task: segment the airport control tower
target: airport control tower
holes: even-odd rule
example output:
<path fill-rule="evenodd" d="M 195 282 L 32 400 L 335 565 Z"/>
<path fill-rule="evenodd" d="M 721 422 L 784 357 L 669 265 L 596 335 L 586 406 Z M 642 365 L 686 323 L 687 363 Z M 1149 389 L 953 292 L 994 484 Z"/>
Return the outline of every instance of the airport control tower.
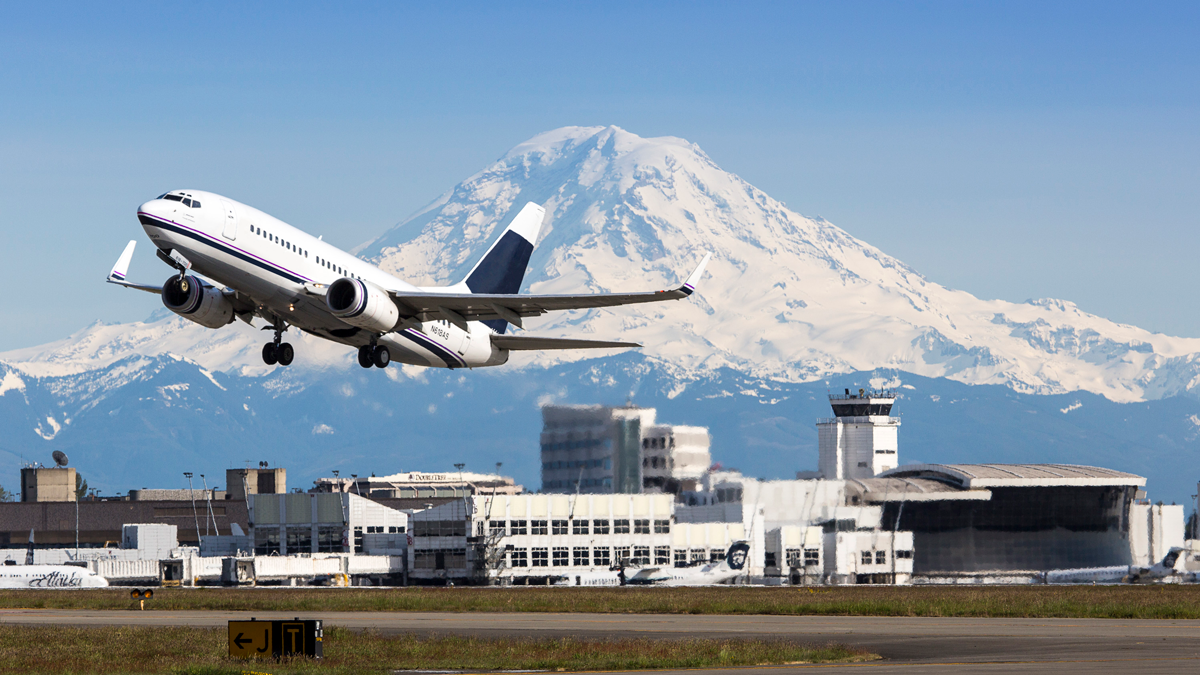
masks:
<path fill-rule="evenodd" d="M 819 470 L 823 478 L 841 480 L 871 477 L 898 466 L 898 429 L 901 419 L 889 416 L 896 397 L 893 391 L 859 389 L 856 394 L 847 389 L 844 394 L 831 394 L 829 398 L 834 414 L 833 418 L 817 419 L 819 442 Z"/>

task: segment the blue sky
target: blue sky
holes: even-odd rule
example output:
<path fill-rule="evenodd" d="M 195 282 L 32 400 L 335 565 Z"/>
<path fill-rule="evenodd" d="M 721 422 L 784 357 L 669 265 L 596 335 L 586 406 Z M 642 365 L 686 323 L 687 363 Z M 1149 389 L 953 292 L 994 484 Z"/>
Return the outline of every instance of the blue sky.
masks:
<path fill-rule="evenodd" d="M 1073 3 L 508 3 L 489 4 L 305 3 L 88 4 L 8 3 L 0 12 L 0 269 L 10 299 L 0 304 L 0 351 L 61 338 L 93 321 L 126 321 L 145 318 L 158 304 L 101 283 L 125 241 L 144 238 L 133 214 L 140 201 L 183 185 L 225 193 L 348 248 L 374 236 L 535 133 L 566 125 L 617 125 L 643 136 L 674 135 L 696 142 L 717 162 L 805 215 L 824 217 L 942 283 L 987 298 L 1057 297 L 1077 302 L 1085 310 L 1160 332 L 1200 337 L 1200 297 L 1197 287 L 1200 65 L 1200 4 Z M 132 276 L 157 281 L 167 273 L 142 240 Z"/>

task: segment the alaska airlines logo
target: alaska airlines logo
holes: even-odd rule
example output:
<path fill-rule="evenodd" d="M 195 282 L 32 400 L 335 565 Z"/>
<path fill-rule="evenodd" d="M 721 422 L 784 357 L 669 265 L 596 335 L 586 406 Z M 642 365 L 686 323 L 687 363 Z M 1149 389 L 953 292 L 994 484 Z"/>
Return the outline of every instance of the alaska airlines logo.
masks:
<path fill-rule="evenodd" d="M 59 588 L 82 587 L 82 577 L 57 571 L 53 571 L 44 575 L 36 577 L 32 577 L 29 582 L 29 587 L 46 588 Z"/>
<path fill-rule="evenodd" d="M 739 542 L 732 545 L 727 555 L 729 567 L 734 570 L 740 570 L 744 568 L 747 560 L 749 549 L 749 545 L 743 542 Z"/>

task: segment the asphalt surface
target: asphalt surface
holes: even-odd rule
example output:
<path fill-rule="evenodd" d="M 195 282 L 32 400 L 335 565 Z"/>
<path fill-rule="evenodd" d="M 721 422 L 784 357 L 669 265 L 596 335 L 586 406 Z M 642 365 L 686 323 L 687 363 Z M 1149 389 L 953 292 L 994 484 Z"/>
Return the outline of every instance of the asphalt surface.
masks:
<path fill-rule="evenodd" d="M 374 629 L 382 633 L 461 634 L 494 637 L 528 636 L 629 637 L 677 638 L 688 637 L 750 637 L 783 638 L 814 644 L 839 643 L 861 648 L 885 657 L 882 661 L 836 666 L 795 666 L 733 669 L 740 673 L 768 675 L 815 669 L 837 672 L 909 673 L 920 672 L 990 673 L 1007 672 L 1054 673 L 1086 673 L 1119 669 L 1141 673 L 1189 672 L 1200 668 L 1200 620 L 1010 619 L 875 617 L 552 614 L 327 612 L 303 616 L 354 629 Z M 222 626 L 230 619 L 292 618 L 294 613 L 180 611 L 104 611 L 16 609 L 0 611 L 0 623 L 35 625 L 167 625 Z M 709 672 L 692 670 L 689 675 Z"/>

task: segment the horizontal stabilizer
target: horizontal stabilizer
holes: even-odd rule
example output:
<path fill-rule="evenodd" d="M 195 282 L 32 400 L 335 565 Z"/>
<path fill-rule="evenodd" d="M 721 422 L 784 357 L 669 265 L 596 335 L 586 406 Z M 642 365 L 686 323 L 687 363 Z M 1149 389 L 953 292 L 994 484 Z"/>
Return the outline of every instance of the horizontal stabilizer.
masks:
<path fill-rule="evenodd" d="M 531 336 L 493 335 L 490 340 L 498 348 L 514 351 L 543 350 L 590 349 L 601 348 L 641 348 L 642 344 L 622 342 L 551 338 Z"/>

